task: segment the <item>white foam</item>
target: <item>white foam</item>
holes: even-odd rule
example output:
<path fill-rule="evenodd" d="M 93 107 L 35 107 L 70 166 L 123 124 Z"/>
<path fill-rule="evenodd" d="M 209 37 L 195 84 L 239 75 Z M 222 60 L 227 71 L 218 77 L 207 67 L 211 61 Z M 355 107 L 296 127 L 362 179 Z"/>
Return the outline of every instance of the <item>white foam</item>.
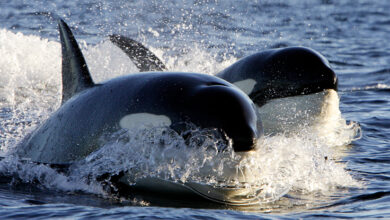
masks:
<path fill-rule="evenodd" d="M 230 56 L 225 56 L 223 60 L 218 62 L 218 58 L 216 54 L 211 54 L 203 49 L 199 44 L 190 45 L 191 49 L 177 56 L 171 56 L 168 52 L 158 48 L 148 47 L 154 53 L 161 59 L 168 69 L 169 71 L 188 72 L 195 72 L 208 74 L 213 75 L 219 72 L 236 61 L 238 59 Z"/>
<path fill-rule="evenodd" d="M 60 79 L 61 81 L 60 68 L 61 60 L 59 43 L 50 41 L 41 38 L 37 36 L 26 36 L 20 33 L 14 33 L 4 29 L 0 29 L 0 110 L 3 115 L 0 122 L 0 147 L 3 152 L 7 152 L 22 138 L 40 121 L 48 117 L 48 114 L 58 107 L 60 98 Z"/>
<path fill-rule="evenodd" d="M 59 190 L 66 191 L 83 191 L 85 192 L 99 194 L 104 196 L 106 193 L 103 189 L 101 185 L 96 182 L 88 182 L 84 180 L 79 179 L 74 176 L 66 176 L 65 174 L 61 173 L 56 170 L 51 168 L 47 165 L 42 164 L 38 164 L 20 160 L 20 158 L 11 156 L 8 156 L 0 161 L 0 175 L 4 177 L 15 178 L 22 182 L 27 183 L 36 183 L 40 184 L 49 189 Z"/>
<path fill-rule="evenodd" d="M 197 140 L 203 140 L 200 147 L 196 141 L 190 142 L 190 146 L 186 145 L 184 140 L 174 132 L 160 128 L 154 128 L 120 134 L 120 138 L 116 137 L 109 143 L 89 156 L 75 171 L 76 175 L 98 176 L 104 173 L 117 173 L 121 171 L 127 172 L 126 180 L 128 184 L 135 184 L 146 178 L 157 178 L 181 184 L 188 184 L 192 187 L 196 184 L 206 184 L 217 188 L 227 186 L 239 189 L 246 188 L 248 193 L 256 193 L 256 195 L 247 195 L 247 197 L 256 196 L 258 202 L 269 202 L 277 199 L 290 191 L 297 191 L 307 193 L 330 193 L 340 187 L 360 187 L 361 183 L 356 180 L 345 170 L 346 164 L 338 163 L 343 147 L 336 148 L 328 142 L 324 142 L 309 128 L 290 136 L 280 135 L 266 137 L 258 143 L 258 150 L 246 153 L 235 153 L 230 146 L 223 152 L 218 152 L 218 139 L 212 138 L 204 134 L 199 134 Z M 339 138 L 349 138 L 349 136 Z"/>
<path fill-rule="evenodd" d="M 94 82 L 98 83 L 104 81 L 120 76 L 138 72 L 137 68 L 125 54 L 116 46 L 107 40 L 103 42 L 94 46 L 84 46 L 83 53 L 90 71 L 93 77 Z"/>

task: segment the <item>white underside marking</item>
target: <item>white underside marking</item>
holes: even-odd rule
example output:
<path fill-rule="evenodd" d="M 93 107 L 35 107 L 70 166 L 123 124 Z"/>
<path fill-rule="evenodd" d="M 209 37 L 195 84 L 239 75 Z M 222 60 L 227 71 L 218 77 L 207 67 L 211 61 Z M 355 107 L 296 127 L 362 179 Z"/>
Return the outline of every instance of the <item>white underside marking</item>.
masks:
<path fill-rule="evenodd" d="M 242 90 L 245 94 L 249 95 L 253 90 L 253 89 L 257 82 L 255 80 L 251 79 L 248 79 L 240 81 L 233 83 L 233 84 Z"/>
<path fill-rule="evenodd" d="M 265 134 L 288 133 L 294 132 L 303 127 L 304 126 L 309 126 L 324 132 L 327 130 L 327 127 L 334 125 L 334 121 L 340 118 L 341 113 L 339 109 L 339 98 L 337 92 L 333 90 L 328 90 L 313 94 L 274 99 L 262 106 L 257 108 L 263 124 Z"/>
<path fill-rule="evenodd" d="M 120 127 L 126 129 L 132 130 L 133 129 L 140 129 L 145 128 L 148 126 L 170 126 L 172 123 L 169 117 L 168 117 L 164 115 L 158 115 L 147 113 L 137 113 L 133 114 L 130 114 L 123 117 L 120 121 Z"/>
<path fill-rule="evenodd" d="M 188 181 L 183 183 L 179 181 L 174 181 L 152 177 L 146 177 L 138 180 L 134 183 L 128 181 L 128 174 L 120 179 L 121 182 L 133 186 L 135 186 L 148 191 L 155 192 L 170 194 L 179 194 L 184 196 L 188 196 L 199 195 L 213 201 L 215 201 L 233 205 L 243 205 L 258 204 L 260 199 L 257 196 L 257 190 L 261 190 L 261 188 L 251 187 L 216 187 L 212 185 Z"/>
<path fill-rule="evenodd" d="M 234 204 L 249 204 L 254 202 L 258 202 L 258 198 L 256 196 L 256 192 L 260 188 L 252 187 L 247 188 L 243 187 L 239 188 L 220 187 L 216 187 L 205 184 L 184 180 L 183 182 L 179 181 L 172 181 L 168 179 L 162 179 L 155 177 L 150 177 L 146 176 L 138 179 L 133 179 L 132 175 L 128 173 L 119 180 L 123 183 L 133 185 L 135 182 L 135 186 L 148 190 L 152 190 L 160 192 L 184 194 L 192 194 L 194 193 L 215 201 L 224 202 Z M 240 161 L 232 161 L 223 165 L 223 175 L 215 175 L 216 169 L 213 165 L 209 165 L 201 167 L 198 175 L 203 177 L 212 176 L 218 181 L 224 181 L 232 179 L 237 180 L 242 183 L 254 183 L 256 176 L 252 171 L 244 166 L 239 169 L 236 167 L 243 161 L 247 160 L 248 156 L 252 157 L 256 154 L 253 150 L 248 152 L 236 152 L 235 154 L 239 155 L 241 159 Z M 174 154 L 171 158 L 176 158 L 184 156 L 180 154 Z M 158 161 L 156 157 L 154 159 L 157 165 L 163 163 L 163 161 Z M 141 172 L 133 168 L 132 172 L 136 173 Z M 169 176 L 169 169 L 163 176 Z"/>

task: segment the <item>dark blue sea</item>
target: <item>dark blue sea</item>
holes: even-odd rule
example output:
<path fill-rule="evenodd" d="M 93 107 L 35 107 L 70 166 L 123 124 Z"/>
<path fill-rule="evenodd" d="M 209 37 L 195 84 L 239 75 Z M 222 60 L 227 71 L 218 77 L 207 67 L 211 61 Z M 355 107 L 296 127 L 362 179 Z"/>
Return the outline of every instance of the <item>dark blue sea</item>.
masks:
<path fill-rule="evenodd" d="M 89 0 L 71 1 L 0 0 L 0 147 L 2 159 L 0 163 L 0 219 L 26 218 L 45 219 L 51 218 L 78 219 L 98 218 L 111 219 L 188 219 L 331 218 L 390 218 L 390 0 L 259 0 L 237 1 L 206 0 L 94 1 Z M 77 167 L 70 176 L 43 164 L 22 163 L 11 153 L 23 138 L 60 106 L 61 98 L 61 51 L 56 21 L 60 17 L 68 23 L 79 43 L 95 81 L 99 82 L 118 76 L 139 71 L 126 56 L 107 39 L 110 34 L 121 34 L 137 40 L 154 52 L 167 66 L 169 70 L 215 74 L 240 58 L 267 49 L 291 46 L 303 46 L 315 49 L 326 57 L 339 78 L 339 91 L 341 118 L 346 124 L 334 130 L 323 126 L 324 136 L 315 136 L 308 130 L 300 131 L 295 137 L 288 136 L 266 137 L 264 156 L 259 156 L 257 161 L 252 161 L 269 198 L 249 207 L 235 207 L 203 203 L 163 200 L 152 198 L 118 198 L 113 196 L 98 182 L 85 178 L 95 172 L 93 164 Z M 178 179 L 186 178 L 200 164 L 194 163 L 190 169 L 182 162 L 173 168 Z M 149 161 L 149 156 L 138 158 L 129 158 L 126 165 L 140 164 L 147 170 L 155 171 L 157 165 Z M 113 153 L 102 160 L 107 164 L 105 168 L 115 171 L 119 154 Z M 159 164 L 158 169 L 173 169 L 170 165 Z"/>

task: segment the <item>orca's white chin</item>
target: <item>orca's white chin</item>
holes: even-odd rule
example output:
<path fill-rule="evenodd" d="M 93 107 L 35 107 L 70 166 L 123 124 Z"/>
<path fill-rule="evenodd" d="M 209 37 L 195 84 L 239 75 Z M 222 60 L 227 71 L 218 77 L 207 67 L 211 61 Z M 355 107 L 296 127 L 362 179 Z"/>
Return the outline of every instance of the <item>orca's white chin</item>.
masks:
<path fill-rule="evenodd" d="M 161 194 L 170 195 L 174 196 L 179 195 L 183 198 L 187 198 L 195 196 L 199 196 L 207 200 L 219 203 L 230 205 L 238 205 L 238 206 L 258 204 L 259 202 L 259 195 L 262 189 L 260 187 L 228 186 L 219 186 L 203 183 L 191 182 L 187 182 L 183 183 L 169 180 L 162 179 L 154 177 L 150 177 L 146 178 L 140 179 L 133 185 L 133 189 L 154 194 Z"/>
<path fill-rule="evenodd" d="M 233 163 L 225 165 L 219 175 L 217 175 L 215 170 L 219 168 L 208 166 L 202 167 L 197 175 L 199 180 L 188 179 L 183 181 L 178 179 L 163 178 L 152 176 L 147 176 L 134 180 L 132 178 L 130 173 L 125 174 L 119 181 L 132 187 L 137 191 L 153 193 L 154 194 L 179 195 L 184 198 L 187 196 L 199 196 L 210 201 L 230 205 L 236 205 L 243 206 L 257 204 L 259 203 L 259 197 L 263 187 L 254 184 L 255 182 L 254 177 L 257 175 L 252 175 L 249 169 L 246 169 L 245 166 L 240 166 L 240 162 L 251 156 L 254 152 L 241 152 L 235 153 L 241 158 Z M 208 181 L 208 177 L 213 179 Z"/>
<path fill-rule="evenodd" d="M 252 157 L 257 151 L 249 151 L 247 152 L 234 152 L 241 158 L 239 160 L 229 166 L 224 165 L 223 170 L 223 175 L 219 176 L 216 180 L 221 182 L 224 184 L 219 184 L 213 185 L 209 184 L 192 182 L 188 182 L 184 183 L 185 187 L 186 187 L 197 194 L 209 200 L 220 203 L 231 205 L 249 205 L 258 204 L 260 199 L 260 194 L 262 191 L 262 187 L 259 185 L 255 185 L 256 181 L 255 177 L 256 177 L 248 167 L 240 165 L 240 162 L 246 161 L 247 157 Z M 205 167 L 203 173 L 206 177 L 211 168 Z"/>
<path fill-rule="evenodd" d="M 139 180 L 133 185 L 134 189 L 148 192 L 157 194 L 161 193 L 167 195 L 179 195 L 183 198 L 197 196 L 199 196 L 207 200 L 223 204 L 235 206 L 244 206 L 258 204 L 260 199 L 259 200 L 259 195 L 262 191 L 261 187 L 228 186 L 219 186 L 203 183 L 191 182 L 187 182 L 183 183 L 179 182 L 152 177 L 144 178 Z"/>
<path fill-rule="evenodd" d="M 298 131 L 304 127 L 309 127 L 314 129 L 319 132 L 325 132 L 334 126 L 334 122 L 340 117 L 341 113 L 339 109 L 339 98 L 337 93 L 334 89 L 329 89 L 321 92 L 308 95 L 295 96 L 271 100 L 261 107 L 257 107 L 262 120 L 265 135 L 272 135 L 281 133 L 286 134 L 290 134 Z"/>

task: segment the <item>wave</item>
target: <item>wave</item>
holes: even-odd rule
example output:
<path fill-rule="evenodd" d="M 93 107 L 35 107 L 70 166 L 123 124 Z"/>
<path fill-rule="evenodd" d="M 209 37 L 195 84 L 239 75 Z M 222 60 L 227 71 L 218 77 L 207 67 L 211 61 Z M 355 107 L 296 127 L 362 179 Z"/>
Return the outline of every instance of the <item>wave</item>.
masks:
<path fill-rule="evenodd" d="M 377 84 L 365 86 L 366 87 L 354 87 L 354 88 L 347 90 L 350 91 L 390 91 L 390 85 L 381 83 L 377 83 Z"/>

